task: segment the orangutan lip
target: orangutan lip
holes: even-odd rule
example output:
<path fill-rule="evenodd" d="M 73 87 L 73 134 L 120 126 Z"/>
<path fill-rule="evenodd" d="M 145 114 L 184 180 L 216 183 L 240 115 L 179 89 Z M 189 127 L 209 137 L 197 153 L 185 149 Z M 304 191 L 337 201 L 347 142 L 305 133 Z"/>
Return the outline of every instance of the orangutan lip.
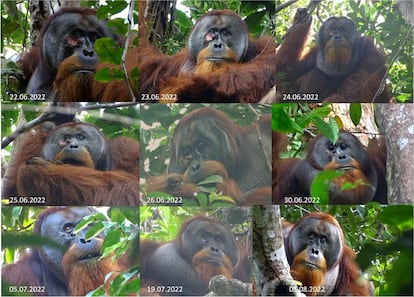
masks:
<path fill-rule="evenodd" d="M 308 267 L 306 268 L 315 269 L 319 269 L 319 266 L 316 265 L 312 263 L 308 262 L 304 262 L 306 261 L 302 262 L 302 265 Z"/>
<path fill-rule="evenodd" d="M 95 70 L 91 69 L 80 69 L 73 71 L 74 73 L 81 74 L 85 73 L 86 74 L 91 74 L 95 73 Z"/>
<path fill-rule="evenodd" d="M 218 266 L 222 265 L 222 261 L 218 259 L 214 258 L 209 258 L 205 259 L 205 262 L 216 265 L 220 265 Z"/>
<path fill-rule="evenodd" d="M 230 61 L 230 59 L 221 57 L 209 57 L 207 58 L 206 59 L 206 60 L 212 62 L 221 63 L 225 62 Z"/>
<path fill-rule="evenodd" d="M 346 170 L 351 170 L 356 169 L 354 167 L 349 165 L 350 166 L 345 166 L 337 167 L 336 170 L 343 170 L 348 171 Z"/>
<path fill-rule="evenodd" d="M 88 255 L 82 257 L 78 259 L 80 261 L 85 260 L 89 260 L 97 258 L 98 258 L 102 255 L 99 253 L 94 253 L 90 254 L 86 254 Z"/>

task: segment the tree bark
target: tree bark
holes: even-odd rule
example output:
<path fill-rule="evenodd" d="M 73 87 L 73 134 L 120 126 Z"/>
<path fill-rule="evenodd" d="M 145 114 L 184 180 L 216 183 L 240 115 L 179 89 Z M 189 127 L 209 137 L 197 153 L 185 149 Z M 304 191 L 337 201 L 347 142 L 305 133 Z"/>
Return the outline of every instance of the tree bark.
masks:
<path fill-rule="evenodd" d="M 30 13 L 30 46 L 34 46 L 38 45 L 38 43 L 40 32 L 45 22 L 50 15 L 51 10 L 50 1 L 34 0 L 30 0 L 28 8 Z"/>
<path fill-rule="evenodd" d="M 280 217 L 280 210 L 279 206 L 253 206 L 253 213 L 253 277 L 255 286 L 256 296 L 274 296 L 278 295 L 289 296 L 303 296 L 298 290 L 290 274 L 290 268 L 286 257 L 283 240 L 283 234 Z"/>
<path fill-rule="evenodd" d="M 414 104 L 402 104 L 377 104 L 375 108 L 376 118 L 380 129 L 384 134 L 386 140 L 387 152 L 387 171 L 388 201 L 389 204 L 412 204 L 414 195 L 414 183 L 413 183 L 414 169 Z"/>

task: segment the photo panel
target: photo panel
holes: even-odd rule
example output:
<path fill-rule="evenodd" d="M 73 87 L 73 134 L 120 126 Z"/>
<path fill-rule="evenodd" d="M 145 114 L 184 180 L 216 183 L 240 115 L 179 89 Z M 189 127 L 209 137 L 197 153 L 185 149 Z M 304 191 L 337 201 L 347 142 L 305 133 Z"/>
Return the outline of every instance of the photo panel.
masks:
<path fill-rule="evenodd" d="M 276 102 L 324 102 L 347 103 L 353 102 L 378 103 L 413 103 L 413 67 L 412 48 L 413 44 L 412 23 L 412 6 L 387 1 L 380 4 L 368 2 L 364 3 L 353 0 L 341 0 L 337 1 L 320 1 L 316 2 L 298 1 L 291 3 L 287 1 L 275 1 L 281 2 L 276 14 L 276 38 L 277 42 L 276 65 Z"/>
<path fill-rule="evenodd" d="M 88 294 L 114 296 L 137 296 L 139 289 L 138 250 L 138 207 L 45 207 L 9 206 L 1 208 L 2 216 L 2 247 L 4 261 L 2 271 L 2 296 L 84 296 Z"/>
<path fill-rule="evenodd" d="M 100 104 L 79 103 L 73 105 L 67 104 L 2 104 L 2 150 L 5 172 L 2 178 L 2 205 L 32 205 L 43 206 L 50 205 L 63 206 L 139 206 L 139 107 L 136 103 L 125 105 L 112 104 L 103 108 Z"/>
<path fill-rule="evenodd" d="M 385 110 L 392 108 L 392 104 L 383 105 L 361 104 L 292 104 L 276 104 L 272 105 L 273 151 L 273 204 L 331 204 L 335 205 L 350 204 L 363 204 L 371 201 L 375 201 L 381 204 L 412 204 L 414 199 L 397 193 L 409 193 L 412 183 L 401 183 L 390 177 L 389 169 L 393 172 L 413 172 L 413 164 L 404 162 L 402 156 L 412 151 L 412 147 L 406 146 L 402 147 L 393 141 L 396 137 L 404 140 L 406 134 L 403 128 L 396 133 L 376 119 L 381 118 L 380 109 Z M 398 111 L 400 115 L 413 110 L 411 104 Z"/>
<path fill-rule="evenodd" d="M 139 102 L 144 103 L 208 103 L 241 102 L 257 103 L 271 91 L 275 83 L 276 63 L 275 48 L 276 44 L 274 36 L 275 25 L 274 18 L 276 3 L 272 1 L 206 1 L 187 3 L 179 1 L 175 11 L 174 30 L 159 27 L 159 14 L 160 6 L 167 10 L 169 6 L 168 2 L 150 1 L 142 1 L 140 7 L 143 25 L 139 27 L 141 36 L 147 35 L 149 39 L 140 39 L 139 80 Z"/>
<path fill-rule="evenodd" d="M 138 1 L 116 1 L 116 5 L 96 2 L 81 5 L 72 1 L 58 4 L 48 3 L 41 5 L 27 1 L 17 2 L 5 1 L 3 11 L 13 11 L 12 15 L 5 12 L 4 18 L 8 20 L 1 27 L 8 32 L 4 42 L 8 44 L 3 62 L 7 66 L 2 74 L 2 102 L 48 101 L 52 102 L 104 102 L 135 101 L 138 93 L 138 73 L 136 27 L 131 24 L 137 21 L 134 12 L 138 10 Z M 128 12 L 129 4 L 136 6 Z"/>
<path fill-rule="evenodd" d="M 259 206 L 253 207 L 253 277 L 257 296 L 292 296 L 300 292 L 308 296 L 322 295 L 355 296 L 411 296 L 413 292 L 413 238 L 413 205 L 381 205 L 377 203 L 369 203 L 364 205 L 327 206 L 303 205 Z"/>
<path fill-rule="evenodd" d="M 269 205 L 271 201 L 271 149 L 270 106 L 251 104 L 191 104 L 153 105 L 149 104 L 141 106 L 141 163 L 144 168 L 141 177 L 141 203 L 157 205 L 211 206 L 248 205 Z"/>
<path fill-rule="evenodd" d="M 140 296 L 166 295 L 183 296 L 203 296 L 210 292 L 210 294 L 225 296 L 251 296 L 252 292 L 251 281 L 251 216 L 249 207 L 223 207 L 217 208 L 189 207 L 140 206 L 140 271 L 141 283 Z"/>

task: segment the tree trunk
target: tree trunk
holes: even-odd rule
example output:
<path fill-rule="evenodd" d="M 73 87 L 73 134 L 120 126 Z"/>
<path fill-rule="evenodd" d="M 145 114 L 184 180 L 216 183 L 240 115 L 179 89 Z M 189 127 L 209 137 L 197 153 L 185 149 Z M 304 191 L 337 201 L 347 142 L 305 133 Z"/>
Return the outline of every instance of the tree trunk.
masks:
<path fill-rule="evenodd" d="M 48 18 L 51 10 L 50 1 L 34 0 L 30 0 L 28 8 L 30 13 L 30 47 L 38 45 L 38 43 L 40 32 L 45 22 Z"/>
<path fill-rule="evenodd" d="M 253 213 L 253 277 L 255 286 L 256 296 L 273 296 L 277 295 L 290 296 L 301 296 L 290 274 L 290 268 L 286 257 L 283 240 L 283 233 L 281 223 L 279 206 L 253 206 Z"/>
<path fill-rule="evenodd" d="M 377 121 L 380 129 L 384 134 L 386 140 L 387 152 L 387 172 L 388 200 L 389 204 L 412 204 L 414 195 L 414 183 L 413 183 L 414 169 L 414 104 L 377 104 L 375 108 Z"/>

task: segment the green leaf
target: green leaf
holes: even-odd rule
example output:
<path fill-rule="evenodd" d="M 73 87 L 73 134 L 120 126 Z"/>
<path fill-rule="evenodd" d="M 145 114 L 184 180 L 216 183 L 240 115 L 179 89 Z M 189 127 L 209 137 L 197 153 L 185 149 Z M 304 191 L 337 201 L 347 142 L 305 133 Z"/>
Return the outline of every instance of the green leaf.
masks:
<path fill-rule="evenodd" d="M 334 170 L 323 170 L 316 175 L 311 183 L 310 192 L 311 197 L 319 197 L 320 199 L 320 204 L 328 204 L 329 202 L 329 190 L 333 179 L 338 177 L 342 175 L 344 173 Z"/>
<path fill-rule="evenodd" d="M 128 24 L 125 23 L 124 19 L 119 18 L 115 18 L 108 21 L 107 22 L 108 27 L 115 33 L 119 35 L 124 36 L 127 34 L 128 30 Z"/>
<path fill-rule="evenodd" d="M 219 175 L 211 175 L 204 180 L 198 183 L 198 185 L 215 184 L 219 183 L 223 183 L 223 178 Z"/>
<path fill-rule="evenodd" d="M 259 36 L 263 29 L 263 26 L 262 28 L 261 23 L 263 19 L 267 12 L 268 11 L 262 10 L 264 11 L 258 11 L 247 16 L 244 20 L 246 23 L 249 29 L 249 33 L 252 35 L 257 36 Z"/>
<path fill-rule="evenodd" d="M 102 233 L 105 229 L 105 227 L 103 223 L 102 222 L 98 222 L 94 224 L 93 224 L 87 231 L 85 235 L 85 240 L 88 240 Z"/>
<path fill-rule="evenodd" d="M 120 243 L 121 239 L 121 233 L 119 230 L 115 230 L 113 231 L 108 233 L 105 237 L 102 247 L 102 249 L 105 249 L 109 247 Z"/>
<path fill-rule="evenodd" d="M 361 103 L 351 103 L 350 106 L 350 117 L 354 125 L 357 126 L 359 123 L 361 118 L 362 112 L 362 108 Z"/>
<path fill-rule="evenodd" d="M 103 37 L 95 41 L 94 45 L 94 49 L 95 49 L 99 56 L 100 62 L 107 62 L 118 65 L 122 62 L 121 61 L 123 50 L 112 38 L 107 37 Z"/>
<path fill-rule="evenodd" d="M 313 118 L 313 122 L 318 130 L 333 143 L 334 143 L 338 140 L 339 134 L 339 129 L 338 125 L 334 119 L 335 118 L 329 118 L 329 123 L 324 122 L 322 119 L 318 118 Z"/>
<path fill-rule="evenodd" d="M 214 193 L 216 190 L 216 184 L 214 183 L 215 184 L 210 184 L 204 185 L 199 187 L 200 191 L 204 192 L 205 193 Z"/>
<path fill-rule="evenodd" d="M 333 142 L 331 143 L 336 143 L 338 141 L 339 137 L 339 127 L 338 123 L 335 118 L 329 118 L 329 126 L 331 130 L 332 138 L 333 139 L 329 139 Z"/>
<path fill-rule="evenodd" d="M 272 106 L 272 129 L 277 131 L 288 132 L 301 132 L 302 128 L 295 122 L 292 119 L 288 114 L 285 108 L 289 107 L 289 104 L 275 104 L 273 105 Z"/>
<path fill-rule="evenodd" d="M 192 23 L 186 14 L 182 11 L 178 9 L 176 9 L 175 12 L 175 17 L 176 23 L 178 23 L 180 27 L 180 31 L 183 32 L 184 32 L 191 29 L 193 25 Z"/>
<path fill-rule="evenodd" d="M 210 203 L 209 205 L 212 206 L 212 205 L 217 206 L 223 206 L 236 205 L 236 204 L 233 198 L 228 196 L 220 196 L 214 193 L 211 193 L 209 197 Z"/>
<path fill-rule="evenodd" d="M 296 121 L 299 126 L 304 127 L 308 126 L 311 121 L 315 118 L 323 118 L 327 116 L 332 111 L 330 107 L 328 106 L 322 106 L 314 109 L 312 109 L 301 115 Z"/>
<path fill-rule="evenodd" d="M 332 136 L 330 126 L 325 122 L 321 119 L 317 117 L 316 118 L 312 118 L 314 119 L 312 120 L 318 130 L 326 137 L 330 140 L 331 140 Z"/>
<path fill-rule="evenodd" d="M 205 193 L 200 193 L 197 195 L 198 203 L 199 201 L 199 206 L 208 206 L 209 199 L 207 194 Z"/>
<path fill-rule="evenodd" d="M 127 8 L 128 4 L 126 1 L 114 0 L 110 1 L 106 1 L 106 5 L 103 5 L 99 7 L 96 14 L 98 19 L 105 19 L 116 14 L 121 12 L 125 9 Z"/>
<path fill-rule="evenodd" d="M 93 224 L 98 221 L 106 221 L 107 219 L 104 214 L 103 214 L 99 212 L 96 212 L 83 218 L 76 226 L 74 230 L 75 233 L 77 233 L 82 230 L 88 227 L 89 227 L 90 224 Z"/>

